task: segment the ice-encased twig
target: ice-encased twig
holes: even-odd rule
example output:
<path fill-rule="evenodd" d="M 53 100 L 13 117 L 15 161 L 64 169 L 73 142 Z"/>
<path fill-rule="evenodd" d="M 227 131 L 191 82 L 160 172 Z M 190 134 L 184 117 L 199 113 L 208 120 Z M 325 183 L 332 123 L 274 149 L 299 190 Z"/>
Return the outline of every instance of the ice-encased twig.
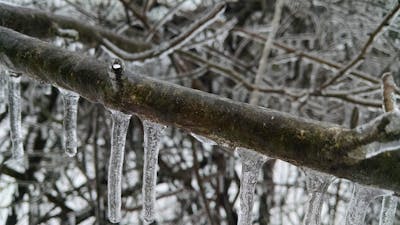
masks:
<path fill-rule="evenodd" d="M 254 202 L 254 194 L 260 170 L 262 166 L 269 158 L 256 152 L 245 148 L 239 147 L 235 149 L 239 154 L 242 165 L 242 171 L 240 185 L 240 191 L 239 195 L 240 199 L 240 208 L 238 218 L 238 225 L 250 225 L 252 220 L 252 210 Z"/>
<path fill-rule="evenodd" d="M 157 57 L 161 58 L 169 54 L 179 48 L 185 44 L 198 34 L 206 29 L 209 25 L 213 23 L 222 15 L 225 10 L 225 3 L 221 2 L 222 3 L 215 4 L 215 6 L 202 17 L 198 19 L 183 32 L 181 34 L 167 42 L 156 47 L 139 53 L 130 53 L 123 50 L 106 39 L 102 39 L 102 44 L 107 48 L 117 55 L 117 56 L 126 60 L 135 61 L 142 61 L 151 60 Z"/>
<path fill-rule="evenodd" d="M 166 126 L 149 121 L 145 120 L 143 121 L 144 139 L 144 157 L 143 180 L 142 192 L 143 198 L 143 204 L 142 217 L 145 224 L 150 224 L 154 221 L 155 217 L 155 203 L 156 199 L 155 194 L 155 189 L 157 177 L 157 173 L 156 168 L 157 167 L 161 136 Z"/>
<path fill-rule="evenodd" d="M 393 225 L 395 217 L 398 199 L 397 197 L 393 196 L 384 196 L 382 202 L 382 207 L 380 217 L 379 225 Z"/>
<path fill-rule="evenodd" d="M 346 225 L 363 225 L 367 210 L 369 204 L 376 198 L 380 196 L 390 195 L 392 193 L 385 190 L 368 187 L 363 186 L 356 183 L 355 182 L 353 190 L 353 194 L 348 206 L 347 210 L 346 221 Z"/>
<path fill-rule="evenodd" d="M 21 116 L 21 100 L 20 81 L 21 79 L 20 74 L 8 71 L 9 76 L 8 89 L 9 93 L 8 98 L 9 106 L 10 128 L 12 147 L 12 155 L 13 159 L 18 160 L 22 160 L 24 153 L 23 145 L 22 141 Z"/>
<path fill-rule="evenodd" d="M 60 88 L 59 89 L 62 96 L 64 108 L 63 133 L 63 147 L 67 155 L 71 157 L 75 156 L 77 152 L 77 131 L 76 133 L 77 127 L 77 119 L 78 107 L 79 95 L 73 92 Z"/>
<path fill-rule="evenodd" d="M 303 170 L 306 175 L 306 186 L 309 197 L 307 204 L 305 215 L 303 221 L 303 225 L 319 225 L 320 223 L 322 206 L 323 202 L 324 196 L 329 186 L 335 178 L 333 176 L 315 171 L 307 168 L 303 168 Z"/>
<path fill-rule="evenodd" d="M 110 222 L 115 223 L 120 222 L 121 218 L 121 188 L 122 170 L 124 157 L 125 143 L 127 131 L 131 115 L 128 115 L 118 111 L 110 110 L 111 111 L 113 123 L 112 124 L 111 145 L 111 149 L 108 172 L 108 215 Z"/>

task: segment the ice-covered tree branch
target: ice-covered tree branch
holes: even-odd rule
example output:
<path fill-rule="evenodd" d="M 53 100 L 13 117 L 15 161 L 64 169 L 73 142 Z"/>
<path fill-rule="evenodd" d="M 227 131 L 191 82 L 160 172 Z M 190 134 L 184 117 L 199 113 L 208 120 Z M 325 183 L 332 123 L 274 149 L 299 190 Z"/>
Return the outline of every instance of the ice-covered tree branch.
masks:
<path fill-rule="evenodd" d="M 57 35 L 62 35 L 62 30 L 73 30 L 77 32 L 79 37 L 79 41 L 88 44 L 100 44 L 104 38 L 115 45 L 124 50 L 131 52 L 140 52 L 148 49 L 152 46 L 147 43 L 120 35 L 115 32 L 96 26 L 85 23 L 83 21 L 64 16 L 49 13 L 39 10 L 16 6 L 0 3 L 0 26 L 7 27 L 28 35 L 40 38 L 51 38 Z"/>
<path fill-rule="evenodd" d="M 213 95 L 164 82 L 126 71 L 126 77 L 122 78 L 118 90 L 113 87 L 108 63 L 63 50 L 47 43 L 27 36 L 6 28 L 0 28 L 0 51 L 9 61 L 8 65 L 29 76 L 78 93 L 86 99 L 129 114 L 138 114 L 144 118 L 165 124 L 170 125 L 211 138 L 224 146 L 249 148 L 266 155 L 287 161 L 294 164 L 308 167 L 365 184 L 369 184 L 396 191 L 400 191 L 400 167 L 396 154 L 384 153 L 368 159 L 361 160 L 347 154 L 355 149 L 363 148 L 374 142 L 381 142 L 386 143 L 398 140 L 400 136 L 399 121 L 400 116 L 397 112 L 385 114 L 362 128 L 352 130 L 329 124 L 298 118 L 288 114 L 233 101 Z"/>

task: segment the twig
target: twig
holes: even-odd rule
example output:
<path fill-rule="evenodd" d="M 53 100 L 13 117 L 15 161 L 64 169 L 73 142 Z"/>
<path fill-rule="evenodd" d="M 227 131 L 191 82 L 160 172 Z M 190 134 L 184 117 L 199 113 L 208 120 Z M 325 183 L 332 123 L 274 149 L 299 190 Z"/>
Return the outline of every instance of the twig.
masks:
<path fill-rule="evenodd" d="M 272 31 L 269 33 L 267 41 L 265 43 L 261 57 L 259 62 L 259 66 L 256 74 L 254 84 L 258 85 L 261 83 L 263 75 L 267 70 L 268 62 L 267 62 L 269 55 L 271 51 L 275 36 L 279 27 L 279 23 L 281 18 L 283 3 L 284 5 L 284 0 L 278 0 L 275 4 L 275 10 L 271 26 L 272 26 Z M 249 103 L 252 105 L 257 105 L 259 97 L 259 92 L 256 88 L 251 94 Z"/>
<path fill-rule="evenodd" d="M 200 169 L 196 151 L 196 147 L 193 147 L 192 149 L 193 163 L 194 171 L 197 182 L 200 190 L 200 194 L 201 198 L 203 201 L 203 206 L 206 212 L 209 224 L 211 225 L 215 225 L 214 224 L 211 212 L 209 207 L 209 203 L 207 199 L 206 192 L 204 188 L 202 179 L 200 175 L 199 170 Z M 194 145 L 193 139 L 192 141 L 192 145 Z"/>
<path fill-rule="evenodd" d="M 382 106 L 381 105 L 380 101 L 375 101 L 361 98 L 346 94 L 330 92 L 324 92 L 320 93 L 316 92 L 310 93 L 311 96 L 315 96 L 333 98 L 340 99 L 348 102 L 364 106 L 369 107 L 379 108 Z"/>
<path fill-rule="evenodd" d="M 125 8 L 129 9 L 132 13 L 143 25 L 147 30 L 148 28 L 149 30 L 150 26 L 145 16 L 141 13 L 136 5 L 132 5 L 135 3 L 133 1 L 119 0 L 123 5 Z"/>
<path fill-rule="evenodd" d="M 212 10 L 189 27 L 188 30 L 175 38 L 174 38 L 168 42 L 155 47 L 155 48 L 138 53 L 130 53 L 123 50 L 119 48 L 112 43 L 106 39 L 102 38 L 102 44 L 110 50 L 119 57 L 126 60 L 137 61 L 142 61 L 147 59 L 151 59 L 162 55 L 171 53 L 189 41 L 197 34 L 202 31 L 212 23 L 224 12 L 225 8 L 225 3 L 218 3 Z"/>
<path fill-rule="evenodd" d="M 173 15 L 175 15 L 179 10 L 185 1 L 181 1 L 175 6 L 171 9 L 170 9 L 168 13 L 153 26 L 152 26 L 147 35 L 145 39 L 146 42 L 152 41 L 151 40 L 156 32 L 158 31 L 161 26 L 162 26 L 167 22 L 172 19 Z"/>
<path fill-rule="evenodd" d="M 79 12 L 85 16 L 89 18 L 94 21 L 98 20 L 97 19 L 96 16 L 95 16 L 86 10 L 84 9 L 79 5 L 75 3 L 70 1 L 71 0 L 65 0 L 65 1 L 67 4 L 72 6 L 73 7 Z"/>
<path fill-rule="evenodd" d="M 190 190 L 186 190 L 182 188 L 180 189 L 168 192 L 161 194 L 156 197 L 157 200 L 160 199 L 176 195 L 180 193 L 185 191 L 189 191 Z M 132 207 L 125 207 L 124 210 L 127 211 L 131 211 L 129 212 L 141 210 L 143 206 L 143 204 L 139 204 L 139 205 Z"/>
<path fill-rule="evenodd" d="M 383 107 L 386 113 L 387 112 L 397 111 L 398 109 L 396 102 L 395 91 L 396 89 L 396 85 L 394 81 L 393 77 L 391 73 L 384 73 L 382 76 L 382 88 L 383 94 Z"/>
<path fill-rule="evenodd" d="M 340 64 L 329 60 L 323 59 L 318 56 L 317 56 L 297 50 L 275 40 L 274 45 L 274 46 L 279 49 L 286 51 L 288 53 L 295 53 L 296 56 L 304 58 L 323 65 L 328 66 L 334 69 L 339 69 L 343 67 L 344 66 Z M 369 82 L 369 83 L 378 84 L 380 83 L 379 79 L 376 78 L 370 75 L 360 71 L 354 70 L 350 71 L 348 73 L 362 80 Z M 264 42 L 266 41 L 266 38 L 260 35 L 241 28 L 236 28 L 233 30 L 239 33 L 239 34 L 244 35 L 255 40 L 255 41 Z"/>
<path fill-rule="evenodd" d="M 324 89 L 346 74 L 346 73 L 357 65 L 364 59 L 365 55 L 374 41 L 379 35 L 385 27 L 389 26 L 392 19 L 396 17 L 400 9 L 400 3 L 397 3 L 397 4 L 385 17 L 376 29 L 370 34 L 368 39 L 359 53 L 354 59 L 345 66 L 341 68 L 333 78 L 329 80 L 320 87 L 320 91 Z"/>
<path fill-rule="evenodd" d="M 295 98 L 299 97 L 298 95 L 294 93 L 295 92 L 300 92 L 300 90 L 292 90 L 293 92 L 292 92 L 288 91 L 288 88 L 261 87 L 254 85 L 249 82 L 240 74 L 233 70 L 217 64 L 209 61 L 189 52 L 183 51 L 179 51 L 179 53 L 186 57 L 190 58 L 198 62 L 202 63 L 206 65 L 210 68 L 210 70 L 216 73 L 220 74 L 229 78 L 241 84 L 247 89 L 252 91 L 257 89 L 260 92 L 270 93 L 281 94 L 286 95 L 290 97 Z"/>

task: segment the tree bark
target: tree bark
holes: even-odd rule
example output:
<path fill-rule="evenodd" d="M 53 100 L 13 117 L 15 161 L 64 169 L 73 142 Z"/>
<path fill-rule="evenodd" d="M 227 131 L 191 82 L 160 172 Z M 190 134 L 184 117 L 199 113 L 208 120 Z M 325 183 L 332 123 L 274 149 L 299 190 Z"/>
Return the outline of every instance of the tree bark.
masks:
<path fill-rule="evenodd" d="M 299 118 L 285 113 L 234 101 L 211 94 L 183 87 L 125 71 L 120 79 L 113 79 L 114 75 L 109 64 L 80 54 L 70 52 L 41 41 L 6 28 L 0 27 L 0 52 L 8 66 L 36 79 L 48 82 L 53 85 L 74 91 L 90 101 L 102 104 L 110 108 L 168 125 L 173 126 L 208 137 L 225 146 L 234 147 L 238 146 L 248 148 L 269 156 L 286 161 L 298 166 L 304 166 L 368 185 L 372 185 L 400 192 L 400 165 L 398 155 L 390 152 L 381 154 L 369 159 L 361 159 L 353 157 L 350 153 L 365 151 L 368 144 L 378 141 L 383 143 L 400 139 L 400 114 L 395 112 L 385 114 L 370 123 L 362 129 L 349 129 L 331 124 Z"/>

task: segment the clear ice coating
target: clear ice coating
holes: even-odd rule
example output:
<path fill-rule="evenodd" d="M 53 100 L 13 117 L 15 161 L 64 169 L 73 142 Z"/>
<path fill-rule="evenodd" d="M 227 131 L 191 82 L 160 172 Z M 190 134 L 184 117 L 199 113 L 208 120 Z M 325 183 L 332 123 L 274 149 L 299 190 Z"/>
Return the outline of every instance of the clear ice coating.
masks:
<path fill-rule="evenodd" d="M 77 152 L 77 131 L 76 133 L 77 127 L 77 117 L 78 107 L 79 95 L 73 92 L 60 88 L 59 89 L 62 96 L 64 108 L 63 133 L 63 147 L 67 155 L 71 157 L 75 156 Z"/>
<path fill-rule="evenodd" d="M 368 144 L 360 148 L 354 150 L 353 152 L 349 153 L 349 156 L 358 160 L 361 160 L 373 157 L 381 153 L 389 151 L 394 151 L 400 149 L 400 140 L 394 140 L 387 142 L 380 142 L 376 141 Z M 356 128 L 355 129 L 359 134 L 363 135 L 367 135 L 373 129 L 380 124 L 383 119 L 388 122 L 384 128 L 384 132 L 388 135 L 396 134 L 398 131 L 398 127 L 400 127 L 400 111 L 395 111 L 384 114 L 370 122 Z"/>
<path fill-rule="evenodd" d="M 324 196 L 329 186 L 335 178 L 333 176 L 315 171 L 311 169 L 306 168 L 302 168 L 306 176 L 306 186 L 309 196 L 306 209 L 305 216 L 303 220 L 303 225 L 319 225 L 320 223 L 322 206 L 323 202 Z"/>
<path fill-rule="evenodd" d="M 9 92 L 8 99 L 9 105 L 10 127 L 11 138 L 12 146 L 12 155 L 13 159 L 18 160 L 22 160 L 24 153 L 23 145 L 22 141 L 21 116 L 21 102 L 20 79 L 21 79 L 20 75 L 12 72 L 8 72 L 9 74 L 8 90 Z"/>
<path fill-rule="evenodd" d="M 124 157 L 125 143 L 127 131 L 131 115 L 128 115 L 118 111 L 110 110 L 112 115 L 112 124 L 111 145 L 111 149 L 108 172 L 108 215 L 110 222 L 115 223 L 120 222 L 121 218 L 121 184 L 123 163 Z"/>
<path fill-rule="evenodd" d="M 392 225 L 395 223 L 394 222 L 396 211 L 397 206 L 398 198 L 394 196 L 384 196 L 382 202 L 382 207 L 380 217 L 379 225 Z"/>
<path fill-rule="evenodd" d="M 159 124 L 149 121 L 145 120 L 143 121 L 144 139 L 144 157 L 143 180 L 142 192 L 143 198 L 143 204 L 142 217 L 145 224 L 150 224 L 154 221 L 155 217 L 155 204 L 156 198 L 155 193 L 155 189 L 157 177 L 157 173 L 156 169 L 158 162 L 158 156 L 159 152 L 161 135 L 165 129 L 164 125 Z"/>
<path fill-rule="evenodd" d="M 356 183 L 354 183 L 353 194 L 348 206 L 347 210 L 346 221 L 345 225 L 363 225 L 367 210 L 369 204 L 376 198 L 380 196 L 384 196 L 392 194 L 390 192 L 385 190 L 368 187 L 363 186 Z"/>
<path fill-rule="evenodd" d="M 6 71 L 0 64 L 0 114 L 5 112 L 6 111 L 7 93 L 6 95 L 7 87 L 7 76 Z"/>
<path fill-rule="evenodd" d="M 203 144 L 209 145 L 214 146 L 212 145 L 216 145 L 218 144 L 214 141 L 203 136 L 192 133 L 191 132 L 191 137 L 192 135 L 195 139 Z"/>
<path fill-rule="evenodd" d="M 252 224 L 252 210 L 254 202 L 254 194 L 260 170 L 262 166 L 269 158 L 263 155 L 249 149 L 238 147 L 236 150 L 240 157 L 242 164 L 242 171 L 240 185 L 240 191 L 239 195 L 240 199 L 240 208 L 238 218 L 238 225 L 248 225 Z"/>

